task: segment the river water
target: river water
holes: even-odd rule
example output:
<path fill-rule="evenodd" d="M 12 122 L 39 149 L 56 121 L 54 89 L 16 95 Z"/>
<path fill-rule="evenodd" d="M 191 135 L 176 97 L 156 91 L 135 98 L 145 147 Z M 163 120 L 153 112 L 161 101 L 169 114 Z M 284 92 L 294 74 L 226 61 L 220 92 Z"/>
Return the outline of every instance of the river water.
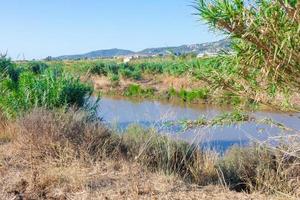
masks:
<path fill-rule="evenodd" d="M 290 133 L 279 128 L 273 125 L 259 124 L 255 122 L 245 122 L 233 125 L 227 126 L 201 127 L 185 130 L 180 126 L 166 126 L 167 122 L 172 122 L 180 120 L 194 120 L 204 116 L 208 119 L 213 118 L 221 113 L 231 111 L 231 107 L 221 107 L 210 105 L 200 104 L 186 104 L 144 100 L 131 100 L 119 98 L 113 98 L 105 97 L 100 100 L 98 111 L 98 115 L 103 118 L 104 122 L 121 130 L 125 130 L 129 126 L 133 124 L 137 124 L 144 127 L 152 127 L 157 129 L 161 134 L 165 134 L 175 139 L 183 140 L 192 143 L 222 151 L 233 145 L 246 145 L 252 142 L 269 142 L 273 139 Z M 300 130 L 300 113 L 287 113 L 272 111 L 262 111 L 250 112 L 248 114 L 258 120 L 269 118 L 286 126 L 295 130 Z"/>

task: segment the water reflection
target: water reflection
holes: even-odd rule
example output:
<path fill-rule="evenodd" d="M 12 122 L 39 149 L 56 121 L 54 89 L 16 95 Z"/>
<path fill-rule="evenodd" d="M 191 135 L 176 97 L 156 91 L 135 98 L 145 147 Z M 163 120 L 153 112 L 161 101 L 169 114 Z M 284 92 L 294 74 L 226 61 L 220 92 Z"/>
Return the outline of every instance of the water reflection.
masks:
<path fill-rule="evenodd" d="M 145 127 L 155 127 L 160 133 L 169 135 L 174 138 L 186 141 L 192 143 L 199 143 L 203 146 L 211 146 L 217 149 L 225 149 L 234 144 L 241 145 L 245 145 L 250 141 L 264 141 L 271 137 L 283 134 L 282 130 L 273 126 L 262 124 L 258 124 L 254 122 L 248 122 L 236 125 L 209 127 L 203 127 L 185 130 L 178 126 L 166 126 L 166 122 L 188 119 L 193 120 L 203 116 L 209 119 L 223 112 L 232 110 L 230 107 L 220 107 L 202 104 L 200 105 L 176 104 L 154 101 L 132 101 L 124 99 L 115 99 L 106 97 L 101 99 L 98 111 L 98 115 L 103 117 L 104 121 L 121 129 L 125 129 L 132 124 L 138 124 Z M 299 113 L 294 114 L 271 111 L 260 111 L 258 112 L 248 113 L 258 119 L 270 118 L 291 128 L 298 130 L 300 130 L 300 117 Z"/>

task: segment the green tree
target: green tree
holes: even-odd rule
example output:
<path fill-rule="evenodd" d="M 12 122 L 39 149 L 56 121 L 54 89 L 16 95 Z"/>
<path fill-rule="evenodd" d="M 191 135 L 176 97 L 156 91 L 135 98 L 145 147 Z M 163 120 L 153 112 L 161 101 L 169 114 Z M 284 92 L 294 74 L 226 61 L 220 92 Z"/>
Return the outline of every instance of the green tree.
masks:
<path fill-rule="evenodd" d="M 277 90 L 289 90 L 289 92 L 299 92 L 300 80 L 300 2 L 297 0 L 259 0 L 255 1 L 229 0 L 197 0 L 194 5 L 198 12 L 196 14 L 210 26 L 214 30 L 220 31 L 229 36 L 232 40 L 232 46 L 235 52 L 230 67 L 235 67 L 238 76 L 234 76 L 233 81 L 237 84 L 240 89 L 253 99 L 257 98 L 257 93 L 260 92 L 270 91 L 274 92 L 275 84 Z"/>

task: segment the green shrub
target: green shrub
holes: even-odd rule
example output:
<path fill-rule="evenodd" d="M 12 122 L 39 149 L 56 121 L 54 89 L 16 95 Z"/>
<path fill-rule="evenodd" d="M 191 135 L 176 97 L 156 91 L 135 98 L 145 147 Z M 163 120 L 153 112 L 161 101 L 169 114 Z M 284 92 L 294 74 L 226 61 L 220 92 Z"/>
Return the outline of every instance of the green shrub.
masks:
<path fill-rule="evenodd" d="M 208 98 L 208 90 L 206 89 L 202 89 L 187 91 L 183 89 L 182 89 L 178 92 L 178 96 L 184 101 L 190 102 L 201 99 L 204 100 Z"/>
<path fill-rule="evenodd" d="M 2 75 L 7 73 L 8 69 L 14 65 L 9 58 L 5 58 L 7 57 L 3 55 L 0 55 L 0 76 L 2 73 Z"/>
<path fill-rule="evenodd" d="M 22 70 L 21 69 L 14 66 L 10 66 L 8 69 L 8 76 L 14 85 L 17 86 L 19 81 L 20 75 Z"/>
<path fill-rule="evenodd" d="M 124 92 L 124 95 L 130 97 L 152 97 L 154 95 L 155 91 L 155 89 L 153 88 L 148 88 L 144 89 L 139 85 L 132 84 L 128 86 Z"/>
<path fill-rule="evenodd" d="M 141 70 L 138 65 L 134 65 L 126 63 L 127 64 L 121 64 L 119 69 L 119 73 L 124 77 L 127 78 L 131 78 L 135 80 L 137 80 L 141 79 Z"/>
<path fill-rule="evenodd" d="M 137 70 L 134 70 L 131 75 L 131 77 L 135 80 L 140 80 L 141 78 L 141 71 Z"/>
<path fill-rule="evenodd" d="M 102 75 L 107 76 L 108 73 L 105 68 L 106 68 L 105 64 L 103 63 L 93 63 L 92 67 L 90 68 L 90 72 L 93 74 Z"/>
<path fill-rule="evenodd" d="M 26 67 L 35 74 L 40 74 L 49 67 L 46 63 L 39 61 L 32 61 L 28 63 L 27 63 Z"/>
<path fill-rule="evenodd" d="M 29 109 L 36 107 L 43 107 L 47 108 L 52 109 L 56 107 L 65 107 L 76 106 L 80 107 L 84 105 L 85 98 L 90 96 L 92 92 L 92 88 L 85 84 L 81 83 L 79 79 L 63 73 L 59 75 L 56 71 L 49 70 L 44 73 L 38 76 L 31 72 L 24 72 L 20 74 L 17 87 L 15 87 L 14 80 L 7 78 L 1 81 L 0 90 L 1 94 L 0 103 L 0 109 L 9 117 L 14 117 Z"/>
<path fill-rule="evenodd" d="M 110 74 L 110 78 L 109 76 L 110 80 L 114 86 L 116 86 L 120 83 L 119 82 L 120 79 L 118 74 Z"/>
<path fill-rule="evenodd" d="M 142 89 L 140 85 L 131 84 L 131 86 L 130 84 L 126 90 L 125 89 L 124 95 L 127 96 L 140 96 L 142 92 Z"/>

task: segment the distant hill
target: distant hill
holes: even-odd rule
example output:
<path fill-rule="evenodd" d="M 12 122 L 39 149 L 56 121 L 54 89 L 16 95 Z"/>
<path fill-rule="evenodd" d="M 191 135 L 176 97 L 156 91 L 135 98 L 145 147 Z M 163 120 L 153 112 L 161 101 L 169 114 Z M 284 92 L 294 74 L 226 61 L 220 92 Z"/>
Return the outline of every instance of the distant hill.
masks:
<path fill-rule="evenodd" d="M 191 53 L 200 54 L 214 54 L 218 53 L 223 50 L 228 51 L 230 50 L 230 43 L 228 39 L 224 39 L 219 41 L 200 44 L 186 45 L 179 46 L 175 47 L 166 47 L 152 48 L 148 48 L 138 52 L 130 51 L 131 50 L 117 49 L 113 49 L 101 50 L 93 51 L 88 53 L 75 55 L 66 55 L 53 58 L 54 59 L 62 59 L 60 60 L 71 59 L 69 60 L 88 58 L 88 59 L 103 58 L 107 58 L 119 56 L 133 56 L 131 55 L 144 56 L 164 55 L 172 53 L 178 55 L 181 54 Z"/>
<path fill-rule="evenodd" d="M 145 55 L 151 55 L 160 54 L 164 55 L 169 53 L 178 54 L 194 53 L 199 54 L 214 54 L 219 52 L 223 50 L 229 50 L 230 48 L 230 44 L 229 40 L 225 39 L 219 41 L 206 43 L 189 45 L 184 45 L 176 47 L 172 47 L 152 48 L 148 48 L 137 53 Z"/>
<path fill-rule="evenodd" d="M 93 51 L 88 53 L 75 55 L 65 55 L 54 58 L 56 59 L 60 59 L 64 60 L 66 59 L 70 59 L 70 60 L 74 59 L 91 58 L 89 59 L 98 58 L 107 58 L 117 56 L 125 56 L 134 54 L 135 52 L 128 50 L 118 49 L 114 48 L 114 49 L 101 50 Z"/>

